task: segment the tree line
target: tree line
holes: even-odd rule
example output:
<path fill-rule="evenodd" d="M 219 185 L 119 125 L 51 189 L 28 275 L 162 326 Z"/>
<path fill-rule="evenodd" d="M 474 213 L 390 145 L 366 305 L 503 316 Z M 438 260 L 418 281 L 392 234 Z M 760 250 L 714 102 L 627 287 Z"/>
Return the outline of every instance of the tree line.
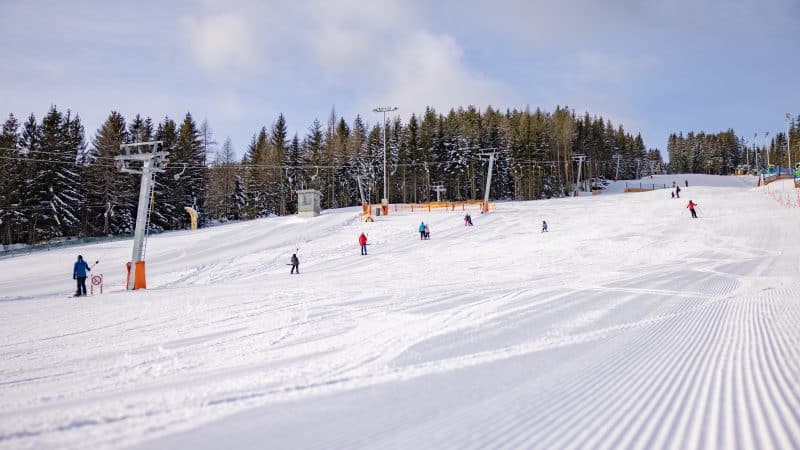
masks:
<path fill-rule="evenodd" d="M 788 167 L 790 160 L 793 166 L 800 162 L 800 117 L 790 120 L 788 134 L 782 131 L 775 134 L 768 140 L 768 134 L 764 135 L 763 142 L 759 144 L 757 134 L 751 141 L 739 136 L 731 129 L 718 133 L 690 132 L 686 134 L 671 134 L 668 139 L 668 152 L 670 156 L 670 170 L 675 173 L 701 173 L 723 175 L 731 174 L 738 168 L 763 169 L 772 166 Z M 787 150 L 789 144 L 791 155 Z"/>
<path fill-rule="evenodd" d="M 39 122 L 32 113 L 22 124 L 12 113 L 3 123 L 0 140 L 0 244 L 33 243 L 59 238 L 131 234 L 134 229 L 140 176 L 122 172 L 116 159 L 122 144 L 160 140 L 170 159 L 165 172 L 156 174 L 148 227 L 150 232 L 186 228 L 190 218 L 183 208 L 192 207 L 199 212 L 201 226 L 211 221 L 240 220 L 295 213 L 297 189 L 319 189 L 325 209 L 358 205 L 362 199 L 378 204 L 383 195 L 385 131 L 389 202 L 417 203 L 435 200 L 434 183 L 444 186 L 447 200 L 482 199 L 488 165 L 486 155 L 493 151 L 496 156 L 490 196 L 495 199 L 529 200 L 570 195 L 575 189 L 590 189 L 588 181 L 576 187 L 577 155 L 583 155 L 582 180 L 619 177 L 629 179 L 664 167 L 659 150 L 647 150 L 641 137 L 601 117 L 577 114 L 565 106 L 552 111 L 457 108 L 443 114 L 428 106 L 422 115 L 413 115 L 405 122 L 399 117 L 370 125 L 359 115 L 349 122 L 332 110 L 326 121 L 314 120 L 305 133 L 290 135 L 282 113 L 269 127 L 263 126 L 254 134 L 241 159 L 229 138 L 219 146 L 207 121 L 198 124 L 189 112 L 179 123 L 168 117 L 157 123 L 138 114 L 129 120 L 113 110 L 88 143 L 79 115 L 52 107 Z"/>

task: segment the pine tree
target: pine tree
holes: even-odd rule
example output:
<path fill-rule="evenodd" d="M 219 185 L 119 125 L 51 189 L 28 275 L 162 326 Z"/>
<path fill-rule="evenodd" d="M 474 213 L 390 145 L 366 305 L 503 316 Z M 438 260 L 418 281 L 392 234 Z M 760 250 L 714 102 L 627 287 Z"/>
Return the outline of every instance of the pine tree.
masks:
<path fill-rule="evenodd" d="M 19 224 L 25 220 L 25 216 L 20 204 L 22 194 L 21 189 L 24 185 L 24 180 L 22 176 L 19 146 L 20 139 L 19 132 L 19 123 L 14 114 L 10 114 L 4 123 L 0 135 L 0 173 L 4 174 L 0 178 L 0 244 L 12 244 L 18 242 L 20 233 Z"/>
<path fill-rule="evenodd" d="M 38 192 L 35 180 L 41 168 L 47 161 L 40 158 L 41 152 L 42 131 L 34 115 L 30 114 L 23 126 L 20 143 L 20 165 L 19 169 L 23 180 L 19 204 L 25 215 L 19 219 L 22 227 L 20 241 L 34 244 L 37 240 L 36 229 L 39 216 L 43 209 L 47 211 L 47 207 L 41 204 L 42 193 Z"/>
<path fill-rule="evenodd" d="M 135 175 L 119 171 L 113 157 L 120 155 L 120 145 L 127 142 L 128 135 L 124 118 L 117 111 L 113 111 L 97 131 L 92 141 L 92 146 L 86 157 L 86 164 L 83 168 L 83 184 L 86 190 L 86 202 L 93 207 L 87 210 L 87 220 L 89 232 L 96 234 L 114 235 L 132 233 L 135 225 L 135 215 L 139 181 Z"/>
<path fill-rule="evenodd" d="M 301 167 L 304 163 L 301 158 L 302 158 L 301 146 L 299 138 L 297 134 L 295 134 L 287 151 L 285 164 L 287 167 L 286 177 L 287 175 L 288 197 L 287 214 L 293 214 L 297 212 L 297 203 L 295 200 L 295 193 L 297 189 L 302 189 L 305 184 Z"/>
<path fill-rule="evenodd" d="M 287 213 L 288 191 L 287 181 L 285 172 L 282 168 L 286 162 L 288 141 L 288 131 L 285 117 L 281 113 L 272 127 L 269 140 L 267 163 L 270 167 L 268 171 L 268 183 L 266 189 L 269 208 L 272 213 L 280 215 L 284 215 Z"/>
<path fill-rule="evenodd" d="M 308 183 L 307 188 L 316 189 L 324 193 L 324 170 L 321 171 L 320 167 L 329 163 L 325 160 L 324 149 L 324 136 L 322 131 L 322 127 L 319 121 L 315 119 L 308 131 L 303 142 L 303 158 L 307 164 L 317 167 L 312 168 L 313 172 L 307 173 Z"/>
<path fill-rule="evenodd" d="M 189 217 L 184 208 L 192 206 L 198 213 L 198 224 L 202 224 L 204 220 L 204 204 L 205 200 L 203 186 L 206 175 L 205 156 L 200 132 L 190 113 L 187 113 L 179 129 L 174 151 L 170 159 L 175 163 L 185 168 L 174 186 L 171 199 L 176 207 L 181 213 L 177 213 L 172 219 L 176 228 L 185 228 L 189 222 Z"/>
<path fill-rule="evenodd" d="M 267 194 L 268 178 L 267 161 L 268 153 L 268 141 L 266 128 L 262 127 L 258 134 L 253 136 L 245 156 L 244 161 L 248 169 L 245 184 L 248 195 L 248 215 L 251 217 L 264 217 L 268 215 L 269 211 Z"/>
<path fill-rule="evenodd" d="M 234 188 L 230 198 L 231 210 L 230 217 L 234 220 L 238 220 L 246 217 L 247 206 L 248 198 L 245 185 L 240 175 L 236 174 L 234 180 Z"/>
<path fill-rule="evenodd" d="M 39 207 L 36 218 L 35 234 L 39 239 L 46 240 L 63 235 L 63 229 L 68 225 L 61 221 L 77 221 L 68 205 L 69 199 L 62 196 L 70 188 L 60 181 L 60 173 L 74 168 L 64 167 L 64 164 L 75 165 L 74 154 L 72 162 L 65 158 L 63 152 L 63 140 L 64 116 L 52 105 L 41 124 L 41 143 L 40 150 L 33 153 L 33 159 L 39 159 L 47 162 L 38 165 L 31 181 L 31 192 L 35 199 L 35 204 Z"/>
<path fill-rule="evenodd" d="M 406 128 L 405 139 L 406 157 L 404 161 L 410 165 L 406 176 L 410 178 L 410 195 L 408 199 L 403 201 L 410 201 L 414 203 L 420 202 L 421 194 L 420 190 L 425 172 L 423 164 L 426 158 L 420 144 L 420 135 L 419 124 L 416 115 L 412 114 Z"/>
<path fill-rule="evenodd" d="M 163 121 L 157 127 L 154 140 L 162 142 L 162 151 L 167 151 L 170 162 L 163 173 L 155 173 L 153 193 L 151 200 L 152 204 L 149 227 L 149 232 L 158 232 L 164 230 L 178 229 L 188 222 L 188 217 L 185 211 L 180 187 L 181 177 L 185 175 L 184 162 L 175 159 L 178 136 L 178 124 L 169 117 L 165 117 Z"/>
<path fill-rule="evenodd" d="M 70 110 L 64 115 L 60 133 L 60 144 L 58 150 L 58 156 L 61 163 L 56 169 L 56 177 L 55 182 L 52 186 L 52 203 L 61 227 L 60 236 L 69 236 L 82 235 L 86 233 L 85 225 L 88 212 L 87 193 L 81 179 L 82 171 L 77 162 L 83 161 L 87 145 L 86 145 L 84 128 L 78 115 L 73 116 Z"/>
<path fill-rule="evenodd" d="M 128 134 L 130 143 L 149 142 L 153 140 L 153 133 L 154 133 L 152 121 L 150 118 L 142 119 L 138 113 L 131 122 L 129 126 Z"/>

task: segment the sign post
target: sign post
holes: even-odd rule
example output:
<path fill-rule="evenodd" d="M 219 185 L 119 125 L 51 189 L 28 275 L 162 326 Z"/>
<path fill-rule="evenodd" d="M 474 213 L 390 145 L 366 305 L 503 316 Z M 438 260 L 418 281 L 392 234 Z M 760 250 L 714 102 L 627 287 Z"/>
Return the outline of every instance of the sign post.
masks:
<path fill-rule="evenodd" d="M 91 281 L 90 292 L 92 296 L 94 293 L 94 286 L 98 286 L 99 288 L 99 293 L 102 294 L 103 292 L 103 278 L 102 274 L 97 274 L 99 275 L 94 275 L 91 277 Z"/>

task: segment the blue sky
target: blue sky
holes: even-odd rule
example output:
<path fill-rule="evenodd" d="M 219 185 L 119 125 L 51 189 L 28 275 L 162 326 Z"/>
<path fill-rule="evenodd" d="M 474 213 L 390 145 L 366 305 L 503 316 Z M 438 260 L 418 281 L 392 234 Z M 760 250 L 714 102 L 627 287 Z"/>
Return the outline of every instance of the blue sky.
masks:
<path fill-rule="evenodd" d="M 0 0 L 0 38 L 4 67 L 0 74 L 0 114 L 41 115 L 53 104 L 80 113 L 90 138 L 113 108 L 129 118 L 138 113 L 160 120 L 166 115 L 179 120 L 189 110 L 198 121 L 207 118 L 220 144 L 229 135 L 239 155 L 260 126 L 270 126 L 281 111 L 286 115 L 291 131 L 303 135 L 315 117 L 325 121 L 332 107 L 350 122 L 359 113 L 370 124 L 381 120 L 372 110 L 377 105 L 396 105 L 404 119 L 430 105 L 445 113 L 450 108 L 470 105 L 509 108 L 569 106 L 577 111 L 603 116 L 644 137 L 647 146 L 664 150 L 670 132 L 735 130 L 751 142 L 754 134 L 784 130 L 784 113 L 800 114 L 800 3 L 796 0 L 693 0 L 637 1 L 633 0 L 491 1 L 295 1 L 77 2 Z"/>

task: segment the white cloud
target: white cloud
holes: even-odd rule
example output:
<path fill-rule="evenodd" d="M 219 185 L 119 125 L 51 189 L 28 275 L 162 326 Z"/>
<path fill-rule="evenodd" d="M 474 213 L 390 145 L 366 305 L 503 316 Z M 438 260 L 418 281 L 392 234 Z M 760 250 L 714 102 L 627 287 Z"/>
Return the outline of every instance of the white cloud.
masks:
<path fill-rule="evenodd" d="M 180 27 L 196 63 L 201 67 L 217 74 L 231 74 L 241 71 L 253 72 L 262 68 L 263 56 L 263 49 L 259 45 L 251 23 L 238 13 L 226 13 L 215 15 L 209 15 L 201 18 L 185 17 L 180 21 Z"/>
<path fill-rule="evenodd" d="M 285 79 L 283 86 L 313 86 L 311 95 L 331 98 L 331 102 L 344 107 L 342 112 L 369 111 L 378 103 L 390 102 L 401 107 L 405 113 L 421 112 L 427 104 L 442 110 L 472 104 L 478 106 L 497 105 L 510 98 L 508 89 L 488 76 L 470 68 L 463 50 L 454 37 L 433 30 L 425 25 L 421 5 L 395 0 L 378 2 L 306 0 L 295 4 L 270 5 L 269 9 L 257 3 L 234 1 L 232 5 L 210 2 L 198 17 L 183 18 L 182 27 L 198 64 L 212 73 L 223 72 L 232 66 L 249 70 L 263 68 L 263 75 L 275 79 Z M 355 93 L 343 99 L 335 96 L 350 92 Z M 258 30 L 258 44 L 254 43 L 256 34 L 250 30 Z"/>
<path fill-rule="evenodd" d="M 402 44 L 398 46 L 382 60 L 380 74 L 382 78 L 375 81 L 377 86 L 376 93 L 365 98 L 360 107 L 366 109 L 377 104 L 389 103 L 399 106 L 404 116 L 423 112 L 426 106 L 432 106 L 444 113 L 452 107 L 472 105 L 482 108 L 488 105 L 499 106 L 509 101 L 512 92 L 506 86 L 470 69 L 463 60 L 463 50 L 451 36 L 437 35 L 424 31 L 418 31 L 406 37 Z"/>

